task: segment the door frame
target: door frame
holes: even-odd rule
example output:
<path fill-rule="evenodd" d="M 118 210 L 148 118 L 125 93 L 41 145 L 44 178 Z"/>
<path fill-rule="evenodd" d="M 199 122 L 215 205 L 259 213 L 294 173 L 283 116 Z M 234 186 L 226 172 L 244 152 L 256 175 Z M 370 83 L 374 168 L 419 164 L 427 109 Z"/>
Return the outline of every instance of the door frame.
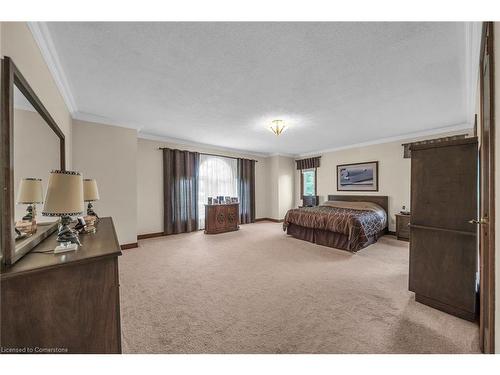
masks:
<path fill-rule="evenodd" d="M 487 158 L 489 165 L 487 172 L 489 181 L 487 193 L 489 198 L 488 209 L 489 216 L 487 224 L 482 224 L 479 235 L 480 243 L 479 249 L 480 253 L 480 342 L 481 350 L 485 353 L 491 354 L 495 353 L 495 177 L 495 103 L 494 88 L 495 84 L 494 45 L 494 22 L 484 22 L 482 28 L 479 71 L 480 93 L 480 118 L 478 131 L 481 137 L 480 150 L 480 166 L 482 174 L 482 158 Z M 489 75 L 488 79 L 490 87 L 489 139 L 487 151 L 483 155 L 484 111 L 484 74 L 483 63 L 487 57 L 489 61 Z M 484 229 L 488 230 L 488 246 L 483 248 L 481 244 Z M 482 185 L 479 190 L 480 194 L 480 211 L 483 204 Z M 485 330 L 485 320 L 489 329 Z"/>

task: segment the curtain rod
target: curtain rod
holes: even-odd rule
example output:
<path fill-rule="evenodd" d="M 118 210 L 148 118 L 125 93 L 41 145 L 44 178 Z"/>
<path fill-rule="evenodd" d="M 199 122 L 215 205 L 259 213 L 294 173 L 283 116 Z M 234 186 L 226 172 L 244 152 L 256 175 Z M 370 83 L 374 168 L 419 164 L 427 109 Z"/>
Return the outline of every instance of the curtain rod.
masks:
<path fill-rule="evenodd" d="M 233 157 L 224 155 L 208 153 L 199 152 L 200 155 L 205 155 L 209 156 L 222 157 L 233 159 L 243 159 L 255 161 L 257 164 L 258 160 L 253 159 L 241 158 Z M 173 148 L 165 147 L 158 147 L 158 150 L 168 149 L 172 149 Z M 182 151 L 188 151 L 186 150 L 179 150 Z"/>

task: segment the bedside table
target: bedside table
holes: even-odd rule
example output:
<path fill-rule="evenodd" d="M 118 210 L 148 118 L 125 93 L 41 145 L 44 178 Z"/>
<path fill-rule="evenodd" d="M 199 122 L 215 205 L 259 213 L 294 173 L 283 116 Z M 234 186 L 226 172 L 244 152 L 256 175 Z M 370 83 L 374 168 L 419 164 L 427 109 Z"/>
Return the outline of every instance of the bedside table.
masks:
<path fill-rule="evenodd" d="M 396 214 L 396 236 L 398 240 L 402 240 L 409 241 L 410 235 L 410 230 L 409 226 L 410 220 L 410 215 Z"/>

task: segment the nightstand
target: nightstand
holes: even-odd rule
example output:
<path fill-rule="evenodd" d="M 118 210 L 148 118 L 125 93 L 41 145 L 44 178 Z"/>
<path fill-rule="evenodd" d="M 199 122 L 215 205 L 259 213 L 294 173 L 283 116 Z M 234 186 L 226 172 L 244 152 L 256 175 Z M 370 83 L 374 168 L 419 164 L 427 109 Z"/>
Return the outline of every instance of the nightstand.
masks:
<path fill-rule="evenodd" d="M 410 230 L 409 226 L 410 222 L 410 215 L 396 214 L 396 236 L 398 240 L 402 240 L 409 241 L 410 235 Z"/>

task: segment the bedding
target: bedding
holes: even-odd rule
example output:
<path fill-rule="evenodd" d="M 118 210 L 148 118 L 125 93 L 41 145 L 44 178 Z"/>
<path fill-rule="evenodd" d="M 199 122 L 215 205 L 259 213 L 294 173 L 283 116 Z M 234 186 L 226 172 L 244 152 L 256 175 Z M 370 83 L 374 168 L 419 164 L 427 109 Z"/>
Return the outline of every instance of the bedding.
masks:
<path fill-rule="evenodd" d="M 284 220 L 283 230 L 295 237 L 324 245 L 355 252 L 376 241 L 387 225 L 387 215 L 384 209 L 375 203 L 367 202 L 328 201 L 317 207 L 308 207 L 288 210 Z"/>

